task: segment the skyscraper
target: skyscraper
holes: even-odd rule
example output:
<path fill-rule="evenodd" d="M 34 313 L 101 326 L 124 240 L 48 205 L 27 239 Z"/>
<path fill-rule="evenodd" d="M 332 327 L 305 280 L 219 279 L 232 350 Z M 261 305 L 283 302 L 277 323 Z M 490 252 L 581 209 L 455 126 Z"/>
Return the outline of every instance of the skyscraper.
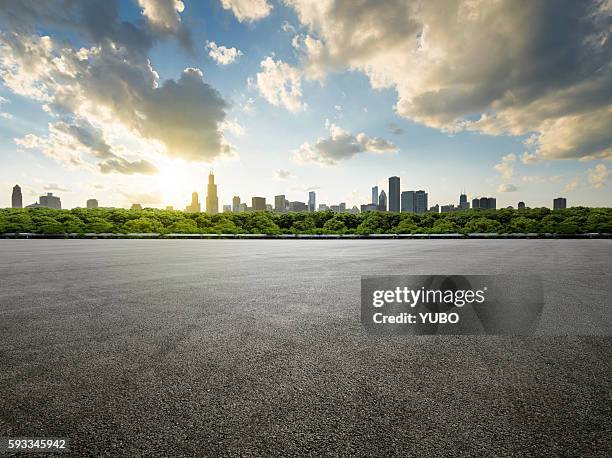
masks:
<path fill-rule="evenodd" d="M 463 193 L 460 195 L 459 204 L 459 208 L 462 210 L 469 209 L 470 207 L 469 203 L 468 202 L 467 195 Z"/>
<path fill-rule="evenodd" d="M 314 212 L 316 209 L 316 195 L 314 191 L 310 191 L 309 193 L 308 204 L 308 211 L 310 212 Z"/>
<path fill-rule="evenodd" d="M 192 199 L 191 204 L 186 207 L 185 210 L 186 213 L 199 213 L 201 210 L 201 206 L 199 202 L 198 195 L 198 193 L 194 191 L 192 194 Z"/>
<path fill-rule="evenodd" d="M 415 195 L 414 191 L 405 191 L 401 193 L 401 212 L 415 212 Z"/>
<path fill-rule="evenodd" d="M 266 199 L 263 197 L 252 197 L 252 210 L 255 211 L 265 211 L 266 209 Z"/>
<path fill-rule="evenodd" d="M 372 186 L 372 199 L 371 203 L 375 205 L 378 205 L 379 201 L 378 186 L 374 186 L 373 188 Z"/>
<path fill-rule="evenodd" d="M 566 209 L 567 201 L 566 203 L 566 198 L 560 197 L 553 199 L 553 209 L 556 210 Z"/>
<path fill-rule="evenodd" d="M 388 179 L 389 199 L 389 212 L 400 212 L 400 178 L 396 176 L 393 176 Z"/>
<path fill-rule="evenodd" d="M 208 181 L 206 203 L 206 209 L 207 213 L 213 214 L 217 214 L 219 206 L 218 205 L 217 186 L 214 181 L 214 176 L 211 170 L 208 177 Z"/>
<path fill-rule="evenodd" d="M 238 196 L 234 196 L 232 200 L 232 211 L 236 213 L 238 213 L 240 210 L 240 202 L 241 204 L 240 197 Z"/>
<path fill-rule="evenodd" d="M 386 194 L 384 190 L 383 189 L 380 193 L 379 198 L 379 202 L 378 207 L 379 211 L 387 211 L 387 198 Z"/>
<path fill-rule="evenodd" d="M 98 208 L 98 201 L 95 199 L 88 199 L 86 202 L 86 206 L 88 209 L 97 208 Z"/>
<path fill-rule="evenodd" d="M 496 209 L 496 198 L 490 197 L 487 200 L 487 209 Z"/>
<path fill-rule="evenodd" d="M 59 197 L 55 196 L 54 197 L 52 193 L 47 193 L 47 195 L 42 196 L 41 195 L 39 200 L 40 202 L 40 206 L 56 209 L 61 209 L 61 202 Z"/>
<path fill-rule="evenodd" d="M 275 201 L 274 210 L 277 212 L 285 212 L 287 208 L 287 201 L 285 195 L 278 195 L 276 196 L 275 197 Z"/>
<path fill-rule="evenodd" d="M 12 192 L 12 208 L 21 208 L 23 207 L 22 198 L 22 194 L 21 189 L 19 185 L 15 185 Z"/>
<path fill-rule="evenodd" d="M 473 198 L 472 203 L 472 208 L 475 209 L 480 208 L 480 202 L 479 198 Z"/>
<path fill-rule="evenodd" d="M 415 212 L 418 214 L 423 214 L 427 212 L 428 208 L 428 194 L 423 190 L 419 190 L 415 192 Z"/>
<path fill-rule="evenodd" d="M 479 201 L 479 208 L 484 209 L 488 209 L 488 198 L 486 197 L 481 197 Z"/>

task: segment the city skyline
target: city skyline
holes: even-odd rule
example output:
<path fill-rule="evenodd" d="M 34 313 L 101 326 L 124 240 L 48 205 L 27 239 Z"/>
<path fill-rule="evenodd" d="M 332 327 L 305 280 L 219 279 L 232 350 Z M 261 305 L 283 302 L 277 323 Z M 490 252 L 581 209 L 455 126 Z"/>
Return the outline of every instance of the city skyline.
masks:
<path fill-rule="evenodd" d="M 498 208 L 524 201 L 533 206 L 549 206 L 552 198 L 564 195 L 573 205 L 612 206 L 610 161 L 612 157 L 610 40 L 601 40 L 610 11 L 605 2 L 568 2 L 562 7 L 525 5 L 520 13 L 506 1 L 478 4 L 461 0 L 445 2 L 450 12 L 444 23 L 427 5 L 414 11 L 401 2 L 376 6 L 334 8 L 334 0 L 309 9 L 303 0 L 243 2 L 232 0 L 201 2 L 148 1 L 75 3 L 63 8 L 25 1 L 0 8 L 0 188 L 9 188 L 19 181 L 26 204 L 49 192 L 61 194 L 64 207 L 83 206 L 82 196 L 92 196 L 109 206 L 126 207 L 137 201 L 146 206 L 184 208 L 212 167 L 219 182 L 217 212 L 235 196 L 285 196 L 288 202 L 303 202 L 309 191 L 316 191 L 318 203 L 346 202 L 348 208 L 369 202 L 371 185 L 386 190 L 389 206 L 397 206 L 397 193 L 389 191 L 387 178 L 397 176 L 411 190 L 427 190 L 430 203 L 456 204 L 457 188 L 473 196 L 496 196 Z M 491 16 L 506 20 L 509 27 L 493 28 Z M 371 47 L 360 44 L 358 37 L 378 37 Z M 0 207 L 11 206 L 10 196 L 1 192 Z M 391 11 L 396 20 L 391 25 L 382 11 Z M 97 16 L 95 25 L 85 19 Z M 455 68 L 451 79 L 446 68 Z"/>

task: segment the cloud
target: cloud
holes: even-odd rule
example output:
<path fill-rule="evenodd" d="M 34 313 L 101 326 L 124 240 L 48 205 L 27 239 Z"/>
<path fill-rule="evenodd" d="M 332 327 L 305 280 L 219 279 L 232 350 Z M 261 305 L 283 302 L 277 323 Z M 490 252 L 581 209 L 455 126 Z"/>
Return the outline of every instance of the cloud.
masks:
<path fill-rule="evenodd" d="M 70 192 L 70 190 L 66 188 L 60 186 L 56 184 L 49 184 L 43 188 L 44 191 L 53 192 Z"/>
<path fill-rule="evenodd" d="M 142 13 L 153 27 L 161 30 L 175 32 L 179 30 L 181 21 L 180 16 L 185 7 L 184 3 L 179 0 L 138 0 L 138 4 L 142 7 Z"/>
<path fill-rule="evenodd" d="M 565 192 L 569 192 L 575 190 L 580 184 L 580 177 L 576 176 L 565 185 L 564 190 Z"/>
<path fill-rule="evenodd" d="M 375 2 L 284 0 L 296 13 L 301 24 L 308 30 L 294 41 L 302 52 L 306 77 L 323 79 L 328 73 L 347 69 L 364 72 L 373 88 L 393 88 L 397 93 L 396 111 L 400 115 L 430 127 L 451 131 L 471 130 L 489 134 L 536 135 L 536 153 L 544 159 L 577 158 L 611 158 L 612 120 L 612 42 L 609 38 L 609 20 L 612 8 L 609 1 L 576 2 L 571 0 L 527 3 L 518 9 L 514 0 L 445 0 L 437 2 L 408 2 L 404 0 L 383 0 Z"/>
<path fill-rule="evenodd" d="M 376 137 L 368 137 L 365 133 L 360 133 L 355 136 L 335 124 L 327 122 L 326 125 L 330 135 L 326 138 L 321 137 L 312 145 L 307 142 L 303 143 L 294 153 L 293 157 L 296 162 L 301 163 L 317 163 L 321 165 L 331 166 L 337 165 L 339 161 L 351 159 L 357 154 L 366 152 L 381 153 L 386 153 L 397 152 L 398 148 L 390 142 L 382 138 Z"/>
<path fill-rule="evenodd" d="M 272 57 L 268 57 L 259 63 L 263 71 L 256 74 L 256 82 L 252 83 L 258 88 L 260 94 L 271 104 L 275 106 L 281 106 L 294 113 L 305 110 L 307 105 L 302 102 L 301 80 L 302 76 L 299 70 L 280 60 L 274 61 Z"/>
<path fill-rule="evenodd" d="M 96 170 L 95 164 L 102 173 L 109 173 L 114 172 L 126 174 L 154 174 L 158 172 L 157 168 L 149 162 L 141 159 L 132 162 L 117 154 L 105 140 L 102 130 L 95 127 L 82 118 L 71 124 L 62 121 L 48 124 L 48 136 L 38 136 L 30 133 L 21 138 L 15 139 L 16 144 L 27 149 L 38 149 L 44 154 L 65 165 L 85 169 L 91 171 Z M 96 159 L 103 160 L 96 163 Z"/>
<path fill-rule="evenodd" d="M 521 158 L 521 162 L 526 165 L 531 165 L 536 164 L 541 161 L 540 160 L 540 159 L 536 154 L 530 153 L 526 151 L 522 154 Z"/>
<path fill-rule="evenodd" d="M 494 165 L 494 169 L 499 172 L 502 177 L 506 179 L 510 179 L 513 175 L 514 171 L 514 163 L 516 160 L 516 154 L 511 153 L 502 157 L 501 163 Z"/>
<path fill-rule="evenodd" d="M 231 10 L 236 18 L 240 22 L 253 22 L 266 17 L 270 14 L 272 7 L 266 0 L 221 0 L 221 6 L 226 10 Z"/>
<path fill-rule="evenodd" d="M 600 164 L 596 165 L 594 169 L 589 169 L 587 173 L 588 177 L 588 182 L 595 188 L 600 189 L 607 186 L 607 182 L 612 172 L 608 170 L 605 164 Z"/>
<path fill-rule="evenodd" d="M 152 164 L 144 160 L 139 160 L 131 162 L 123 158 L 113 158 L 98 164 L 101 172 L 105 174 L 113 173 L 117 173 L 129 175 L 136 174 L 143 174 L 150 175 L 157 174 L 159 170 Z"/>
<path fill-rule="evenodd" d="M 561 176 L 557 175 L 551 176 L 529 175 L 525 176 L 522 176 L 521 179 L 524 183 L 535 183 L 540 184 L 545 183 L 558 182 L 561 178 Z"/>
<path fill-rule="evenodd" d="M 208 55 L 219 65 L 225 66 L 235 62 L 237 58 L 243 55 L 242 51 L 241 51 L 234 47 L 230 48 L 223 46 L 219 46 L 213 41 L 208 41 L 205 48 L 209 50 Z"/>
<path fill-rule="evenodd" d="M 219 129 L 226 116 L 227 103 L 215 89 L 205 82 L 201 70 L 193 68 L 186 68 L 177 80 L 169 79 L 161 82 L 147 55 L 152 44 L 170 32 L 157 32 L 155 26 L 119 21 L 114 1 L 104 2 L 104 8 L 93 2 L 69 2 L 66 11 L 55 12 L 49 5 L 54 2 L 29 3 L 25 1 L 10 11 L 0 9 L 0 76 L 4 85 L 14 93 L 39 101 L 47 111 L 66 125 L 54 124 L 55 132 L 49 131 L 49 137 L 58 136 L 64 127 L 85 124 L 94 125 L 106 135 L 122 129 L 141 140 L 160 143 L 161 154 L 186 160 L 207 162 L 232 152 Z M 60 41 L 35 33 L 33 29 L 57 24 L 79 33 L 79 48 L 71 47 L 67 40 Z M 67 132 L 62 133 L 74 137 L 99 157 L 103 157 L 101 150 L 76 131 Z M 151 170 L 139 162 L 123 158 L 140 166 L 122 167 L 127 164 L 121 160 L 106 165 L 119 170 Z M 66 152 L 69 163 L 83 163 L 82 154 Z M 162 20 L 153 9 L 144 9 L 148 22 Z M 23 145 L 36 143 L 34 137 L 26 138 Z M 47 155 L 59 151 L 55 148 L 47 148 Z M 144 2 L 148 5 L 160 5 L 164 2 Z"/>
<path fill-rule="evenodd" d="M 501 193 L 512 192 L 516 192 L 518 189 L 515 185 L 511 184 L 500 184 L 497 190 L 497 191 Z"/>
<path fill-rule="evenodd" d="M 399 126 L 395 123 L 391 122 L 387 124 L 387 126 L 390 132 L 395 135 L 400 135 L 404 133 L 404 130 Z"/>
<path fill-rule="evenodd" d="M 237 137 L 244 135 L 245 129 L 239 123 L 237 119 L 227 119 L 221 123 L 219 127 L 219 130 L 224 133 L 229 133 Z"/>
<path fill-rule="evenodd" d="M 296 30 L 294 26 L 287 21 L 283 21 L 282 25 L 281 26 L 281 30 L 288 33 L 294 33 Z"/>
<path fill-rule="evenodd" d="M 287 170 L 281 169 L 279 169 L 274 171 L 274 178 L 280 181 L 284 181 L 288 179 L 292 176 L 290 172 Z"/>

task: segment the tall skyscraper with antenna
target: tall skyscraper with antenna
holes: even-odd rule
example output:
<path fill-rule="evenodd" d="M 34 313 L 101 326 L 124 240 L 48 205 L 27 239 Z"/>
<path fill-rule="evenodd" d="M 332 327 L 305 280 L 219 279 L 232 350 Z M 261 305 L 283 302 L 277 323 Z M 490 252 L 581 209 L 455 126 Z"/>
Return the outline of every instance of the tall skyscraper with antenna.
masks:
<path fill-rule="evenodd" d="M 210 214 L 217 214 L 219 206 L 218 205 L 217 186 L 214 181 L 214 175 L 212 170 L 211 170 L 208 177 L 207 193 L 206 200 L 206 212 Z"/>

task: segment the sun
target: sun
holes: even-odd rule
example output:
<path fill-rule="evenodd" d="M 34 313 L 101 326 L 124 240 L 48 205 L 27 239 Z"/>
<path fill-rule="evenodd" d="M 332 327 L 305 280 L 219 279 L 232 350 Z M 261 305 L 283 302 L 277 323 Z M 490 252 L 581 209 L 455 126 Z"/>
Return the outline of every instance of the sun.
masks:
<path fill-rule="evenodd" d="M 193 179 L 194 172 L 193 168 L 184 163 L 177 162 L 165 163 L 159 167 L 160 170 L 157 176 L 158 186 L 158 191 L 162 194 L 165 205 L 171 205 L 175 208 L 181 208 L 188 204 L 190 199 L 191 194 L 196 188 L 196 183 Z"/>

